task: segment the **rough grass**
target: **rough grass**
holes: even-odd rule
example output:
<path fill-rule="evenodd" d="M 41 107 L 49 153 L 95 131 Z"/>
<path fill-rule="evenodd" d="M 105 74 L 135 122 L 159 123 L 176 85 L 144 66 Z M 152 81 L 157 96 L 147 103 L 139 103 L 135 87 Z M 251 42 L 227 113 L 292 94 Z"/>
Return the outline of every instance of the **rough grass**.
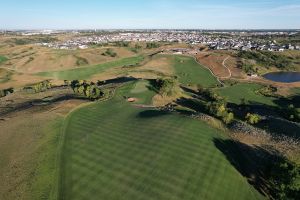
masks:
<path fill-rule="evenodd" d="M 65 129 L 65 141 L 63 154 L 62 171 L 61 199 L 107 199 L 112 200 L 141 199 L 181 199 L 260 199 L 261 197 L 234 168 L 225 157 L 215 146 L 213 142 L 213 138 L 223 138 L 218 131 L 199 121 L 174 114 L 169 114 L 155 110 L 151 110 L 144 108 L 137 108 L 126 101 L 122 96 L 130 96 L 138 98 L 140 104 L 149 104 L 154 93 L 141 88 L 146 84 L 139 84 L 130 92 L 134 85 L 130 84 L 117 91 L 116 96 L 110 101 L 95 103 L 74 112 L 67 119 Z"/>
<path fill-rule="evenodd" d="M 172 56 L 174 57 L 174 61 L 173 66 L 175 70 L 175 74 L 179 77 L 179 81 L 183 84 L 188 85 L 195 85 L 199 84 L 203 86 L 204 87 L 210 87 L 214 86 L 218 83 L 217 81 L 208 70 L 196 62 L 194 58 L 185 56 Z"/>
<path fill-rule="evenodd" d="M 1 56 L 0 54 L 0 65 L 3 61 L 4 62 L 8 60 L 5 56 Z"/>
<path fill-rule="evenodd" d="M 11 78 L 13 74 L 13 72 L 5 69 L 1 69 L 0 67 L 0 83 L 4 83 L 8 82 Z"/>
<path fill-rule="evenodd" d="M 10 200 L 21 199 L 57 199 L 58 168 L 57 155 L 58 151 L 57 147 L 63 119 L 62 117 L 57 117 L 53 120 L 53 116 L 47 118 L 39 114 L 35 114 L 34 117 L 27 114 L 26 116 L 20 115 L 24 118 L 11 118 L 9 122 L 1 122 L 0 127 L 3 132 L 0 135 L 1 143 L 0 166 L 0 199 Z"/>
<path fill-rule="evenodd" d="M 228 101 L 232 103 L 239 104 L 241 103 L 241 99 L 245 99 L 249 103 L 256 103 L 269 105 L 273 106 L 277 105 L 272 101 L 276 99 L 271 97 L 266 97 L 262 95 L 256 93 L 255 91 L 259 90 L 262 86 L 258 84 L 252 83 L 239 83 L 232 86 L 229 86 L 222 88 L 216 90 L 219 94 L 227 98 Z"/>
<path fill-rule="evenodd" d="M 41 76 L 50 77 L 62 80 L 68 80 L 83 79 L 87 79 L 96 74 L 103 72 L 108 69 L 115 67 L 125 66 L 130 65 L 134 65 L 142 61 L 144 57 L 140 56 L 135 57 L 125 58 L 119 60 L 97 65 L 84 67 L 67 70 L 62 71 L 48 72 L 43 72 L 36 74 Z"/>

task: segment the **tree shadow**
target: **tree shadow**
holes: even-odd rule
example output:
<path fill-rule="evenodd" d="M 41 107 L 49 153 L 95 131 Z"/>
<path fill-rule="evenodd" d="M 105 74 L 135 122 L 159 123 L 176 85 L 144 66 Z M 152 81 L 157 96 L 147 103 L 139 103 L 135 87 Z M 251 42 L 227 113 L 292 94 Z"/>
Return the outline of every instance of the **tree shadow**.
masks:
<path fill-rule="evenodd" d="M 257 124 L 256 127 L 267 130 L 269 130 L 273 136 L 287 136 L 298 140 L 300 137 L 300 125 L 299 123 L 295 123 L 282 118 L 269 117 L 267 120 L 264 120 Z"/>
<path fill-rule="evenodd" d="M 137 116 L 137 117 L 142 118 L 153 118 L 162 116 L 169 115 L 170 113 L 166 111 L 158 110 L 144 110 L 146 111 L 139 112 Z"/>
<path fill-rule="evenodd" d="M 97 84 L 99 86 L 101 86 L 109 84 L 118 84 L 125 83 L 133 81 L 139 80 L 139 79 L 132 77 L 117 77 L 119 78 L 110 79 L 103 81 L 98 81 Z"/>
<path fill-rule="evenodd" d="M 245 120 L 245 116 L 249 113 L 254 113 L 263 116 L 263 120 L 252 126 L 266 130 L 276 137 L 281 136 L 287 136 L 295 139 L 299 139 L 300 135 L 300 124 L 287 119 L 287 114 L 286 109 L 288 108 L 283 106 L 289 104 L 290 100 L 284 99 L 286 100 L 280 99 L 281 104 L 277 106 L 268 105 L 253 101 L 250 101 L 245 104 L 241 105 L 233 103 L 228 103 L 228 108 L 232 110 L 237 118 L 241 120 Z M 279 101 L 278 99 L 273 101 L 274 103 Z"/>
<path fill-rule="evenodd" d="M 180 98 L 176 100 L 176 104 L 180 105 L 180 106 L 188 108 L 197 112 L 201 112 L 204 113 L 206 112 L 206 108 L 205 103 L 198 99 L 191 98 L 187 98 L 181 97 L 183 98 Z"/>
<path fill-rule="evenodd" d="M 300 105 L 300 95 L 292 95 L 292 96 L 285 98 L 286 97 L 281 97 L 274 100 L 273 101 L 275 104 L 281 107 L 286 107 L 292 104 L 296 107 L 298 107 L 299 109 Z"/>
<path fill-rule="evenodd" d="M 146 86 L 148 90 L 152 91 L 158 94 L 160 89 L 160 86 L 158 84 L 157 79 L 147 79 L 147 80 L 149 83 L 150 84 Z"/>
<path fill-rule="evenodd" d="M 275 152 L 268 151 L 260 147 L 256 146 L 250 146 L 231 139 L 226 140 L 220 139 L 215 138 L 213 142 L 218 149 L 225 155 L 227 159 L 236 170 L 242 175 L 247 178 L 248 182 L 256 188 L 261 194 L 266 195 L 271 193 L 272 188 L 270 188 L 267 179 L 268 175 L 269 176 L 268 172 L 272 166 L 273 161 L 277 161 L 282 159 L 278 155 L 277 157 Z"/>
<path fill-rule="evenodd" d="M 48 106 L 57 103 L 63 102 L 69 100 L 82 100 L 89 101 L 89 99 L 85 97 L 79 96 L 75 94 L 63 94 L 65 95 L 61 95 L 53 97 L 52 98 L 47 100 L 39 99 L 30 100 L 22 103 L 17 104 L 12 106 L 8 109 L 2 110 L 0 110 L 0 116 L 3 116 L 11 113 L 23 111 L 29 109 L 33 107 L 37 107 Z"/>

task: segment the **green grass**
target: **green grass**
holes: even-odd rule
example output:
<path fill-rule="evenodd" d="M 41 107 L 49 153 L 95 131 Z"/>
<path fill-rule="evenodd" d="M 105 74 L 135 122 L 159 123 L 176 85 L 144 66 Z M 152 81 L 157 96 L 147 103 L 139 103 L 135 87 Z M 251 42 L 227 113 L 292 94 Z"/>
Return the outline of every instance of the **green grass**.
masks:
<path fill-rule="evenodd" d="M 277 105 L 272 101 L 276 99 L 271 97 L 266 97 L 255 92 L 256 91 L 262 87 L 261 85 L 253 83 L 239 83 L 232 86 L 229 86 L 222 88 L 216 90 L 220 95 L 226 97 L 229 102 L 237 104 L 240 104 L 242 98 L 249 102 L 253 102 L 263 104 L 274 106 Z"/>
<path fill-rule="evenodd" d="M 291 92 L 292 94 L 290 95 L 300 95 L 300 88 L 293 88 L 292 90 L 291 88 Z"/>
<path fill-rule="evenodd" d="M 172 56 L 174 57 L 173 66 L 175 70 L 176 74 L 179 78 L 179 80 L 182 84 L 189 85 L 187 84 L 194 85 L 199 84 L 203 86 L 204 87 L 210 87 L 214 86 L 218 83 L 215 77 L 213 77 L 211 73 L 205 68 L 196 62 L 194 58 L 185 56 Z"/>
<path fill-rule="evenodd" d="M 1 56 L 0 54 L 0 64 L 8 60 L 5 56 Z"/>
<path fill-rule="evenodd" d="M 77 68 L 63 71 L 47 72 L 41 72 L 37 74 L 41 76 L 50 77 L 62 80 L 73 80 L 78 79 L 80 80 L 87 79 L 96 74 L 103 72 L 108 69 L 110 68 L 117 67 L 121 67 L 127 65 L 134 65 L 142 61 L 144 57 L 140 56 L 135 57 L 125 58 L 122 59 L 97 65 L 84 67 Z"/>
<path fill-rule="evenodd" d="M 50 123 L 46 128 L 41 131 L 46 134 L 44 140 L 42 140 L 37 149 L 35 163 L 32 167 L 35 171 L 33 177 L 28 181 L 32 188 L 31 194 L 33 199 L 43 199 L 56 200 L 58 197 L 59 168 L 59 161 L 57 155 L 61 149 L 59 149 L 59 142 L 61 139 L 60 135 L 62 130 L 63 124 L 63 118 L 58 118 Z"/>
<path fill-rule="evenodd" d="M 136 107 L 124 100 L 123 96 L 130 96 L 138 98 L 140 104 L 149 104 L 154 93 L 146 89 L 146 82 L 139 82 L 126 85 L 118 90 L 114 98 L 108 101 L 95 103 L 77 110 L 69 115 L 65 123 L 65 137 L 62 167 L 62 183 L 60 190 L 63 199 L 100 199 L 119 200 L 148 199 L 163 200 L 170 199 L 174 200 L 191 199 L 229 199 L 261 199 L 260 195 L 247 182 L 229 162 L 226 158 L 215 146 L 213 142 L 213 138 L 226 138 L 215 129 L 200 121 L 175 114 L 167 114 L 159 111 Z"/>

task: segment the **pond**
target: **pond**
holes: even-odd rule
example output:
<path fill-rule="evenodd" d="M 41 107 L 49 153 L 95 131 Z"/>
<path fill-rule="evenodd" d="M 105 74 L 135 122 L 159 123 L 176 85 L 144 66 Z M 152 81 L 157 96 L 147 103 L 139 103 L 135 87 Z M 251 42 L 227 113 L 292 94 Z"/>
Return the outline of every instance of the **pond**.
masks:
<path fill-rule="evenodd" d="M 277 82 L 290 83 L 296 82 L 300 82 L 300 72 L 274 72 L 270 73 L 263 75 L 263 77 L 269 80 Z"/>

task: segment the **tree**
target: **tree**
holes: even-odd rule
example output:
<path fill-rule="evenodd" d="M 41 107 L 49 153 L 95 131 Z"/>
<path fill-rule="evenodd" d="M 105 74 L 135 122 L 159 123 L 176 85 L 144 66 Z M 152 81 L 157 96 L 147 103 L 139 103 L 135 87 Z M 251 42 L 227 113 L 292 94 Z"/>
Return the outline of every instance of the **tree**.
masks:
<path fill-rule="evenodd" d="M 226 113 L 223 117 L 222 119 L 224 123 L 229 124 L 234 120 L 234 114 L 231 112 L 228 113 L 227 111 Z"/>
<path fill-rule="evenodd" d="M 153 42 L 150 42 L 146 44 L 146 48 L 148 49 L 157 48 L 161 46 L 157 43 Z"/>
<path fill-rule="evenodd" d="M 273 195 L 276 199 L 300 199 L 300 169 L 299 165 L 296 164 L 291 162 L 286 159 L 281 159 L 278 161 L 272 162 L 272 164 L 269 171 L 270 171 L 269 177 L 272 189 Z"/>
<path fill-rule="evenodd" d="M 85 95 L 85 87 L 82 85 L 78 87 L 78 94 L 83 95 Z"/>
<path fill-rule="evenodd" d="M 287 113 L 290 120 L 295 121 L 299 121 L 300 117 L 300 114 L 297 108 L 292 104 L 290 104 L 287 109 L 287 110 L 286 114 Z"/>
<path fill-rule="evenodd" d="M 228 111 L 227 107 L 227 103 L 226 99 L 222 98 L 218 96 L 214 101 L 207 104 L 207 108 L 210 114 L 211 114 L 221 119 L 224 123 L 229 124 L 234 120 L 234 115 L 233 113 Z"/>
<path fill-rule="evenodd" d="M 245 118 L 247 122 L 254 125 L 255 124 L 259 123 L 261 120 L 261 116 L 257 114 L 255 114 L 247 113 L 247 114 Z"/>
<path fill-rule="evenodd" d="M 83 80 L 77 81 L 79 80 L 73 80 L 70 85 L 75 93 L 89 98 L 90 99 L 94 100 L 99 98 L 103 95 L 102 91 L 98 88 L 94 82 L 92 82 L 88 83 L 87 81 Z"/>
<path fill-rule="evenodd" d="M 70 86 L 71 85 L 71 81 L 67 80 L 64 80 L 64 84 L 67 86 Z"/>

